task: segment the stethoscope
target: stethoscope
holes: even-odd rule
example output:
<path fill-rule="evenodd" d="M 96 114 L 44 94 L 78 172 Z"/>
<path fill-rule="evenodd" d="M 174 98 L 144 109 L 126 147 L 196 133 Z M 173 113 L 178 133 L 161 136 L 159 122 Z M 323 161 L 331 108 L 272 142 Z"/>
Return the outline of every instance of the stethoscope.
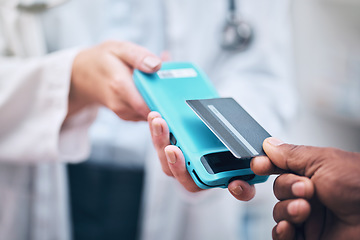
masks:
<path fill-rule="evenodd" d="M 249 46 L 252 40 L 253 36 L 253 32 L 251 26 L 247 23 L 242 20 L 236 12 L 237 8 L 236 5 L 235 0 L 228 0 L 228 7 L 225 25 L 222 30 L 221 37 L 221 47 L 226 50 L 235 51 L 233 50 L 241 51 L 246 50 Z"/>
<path fill-rule="evenodd" d="M 46 11 L 46 10 L 57 7 L 70 1 L 71 0 L 53 0 L 51 1 L 38 2 L 34 1 L 34 2 L 29 4 L 20 2 L 20 3 L 17 4 L 16 8 L 22 11 L 29 12 L 37 13 Z"/>

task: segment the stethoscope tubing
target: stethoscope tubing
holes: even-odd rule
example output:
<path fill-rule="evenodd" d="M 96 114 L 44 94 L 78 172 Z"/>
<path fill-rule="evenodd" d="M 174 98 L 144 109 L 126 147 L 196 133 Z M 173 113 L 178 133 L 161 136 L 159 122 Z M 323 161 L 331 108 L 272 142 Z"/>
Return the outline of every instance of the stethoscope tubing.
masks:
<path fill-rule="evenodd" d="M 39 1 L 35 1 L 28 3 L 24 3 L 20 0 L 18 2 L 14 1 L 9 4 L 1 4 L 0 2 L 0 7 L 7 8 L 16 9 L 20 11 L 36 13 L 45 11 L 52 8 L 55 8 L 68 2 L 72 0 L 57 0 L 45 1 L 41 2 Z"/>

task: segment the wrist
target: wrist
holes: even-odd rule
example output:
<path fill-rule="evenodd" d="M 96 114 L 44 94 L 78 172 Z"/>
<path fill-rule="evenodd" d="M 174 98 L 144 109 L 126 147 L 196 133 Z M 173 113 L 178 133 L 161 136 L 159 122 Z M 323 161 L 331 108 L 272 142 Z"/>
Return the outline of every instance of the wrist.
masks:
<path fill-rule="evenodd" d="M 72 67 L 70 86 L 68 100 L 68 112 L 67 117 L 79 111 L 85 107 L 89 105 L 94 104 L 93 103 L 86 94 L 86 92 L 84 88 L 84 80 L 86 80 L 86 76 L 85 71 L 83 71 L 82 67 L 84 64 L 81 59 L 81 56 L 82 52 L 80 52 L 75 58 Z"/>

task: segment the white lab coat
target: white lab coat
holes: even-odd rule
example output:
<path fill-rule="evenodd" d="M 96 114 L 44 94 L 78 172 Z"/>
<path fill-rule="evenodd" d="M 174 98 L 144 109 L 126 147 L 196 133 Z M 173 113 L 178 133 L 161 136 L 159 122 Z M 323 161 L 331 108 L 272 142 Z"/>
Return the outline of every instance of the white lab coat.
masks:
<path fill-rule="evenodd" d="M 72 0 L 63 6 L 50 10 L 42 16 L 47 20 L 40 23 L 36 17 L 9 11 L 2 8 L 0 31 L 1 51 L 12 46 L 10 51 L 3 51 L 2 55 L 12 52 L 18 56 L 41 56 L 48 50 L 52 51 L 85 43 L 95 42 L 108 37 L 133 41 L 145 46 L 157 53 L 164 49 L 169 49 L 173 60 L 193 61 L 207 72 L 223 96 L 234 96 L 267 130 L 276 135 L 293 112 L 294 104 L 290 83 L 291 75 L 290 46 L 287 14 L 288 0 L 245 0 L 240 2 L 239 10 L 255 29 L 255 41 L 249 50 L 243 53 L 225 52 L 220 49 L 218 41 L 220 28 L 225 18 L 227 1 L 213 0 L 155 0 L 151 1 L 139 0 L 94 0 L 91 5 L 88 0 Z M 188 194 L 172 179 L 165 176 L 161 171 L 157 158 L 154 153 L 147 158 L 146 167 L 147 171 L 146 190 L 143 215 L 144 216 L 142 239 L 237 239 L 247 228 L 241 219 L 248 206 L 235 200 L 226 191 L 220 190 L 208 191 L 196 195 Z M 11 193 L 2 196 L 7 196 L 19 194 L 27 196 L 28 187 L 25 183 L 31 184 L 39 173 L 49 181 L 36 181 L 39 196 L 35 200 L 21 199 L 24 203 L 40 205 L 42 199 L 55 204 L 59 201 L 60 208 L 37 209 L 35 206 L 27 216 L 14 219 L 15 213 L 10 211 L 7 215 L 10 219 L 7 225 L 0 224 L 6 234 L 24 234 L 19 236 L 7 235 L 5 239 L 23 239 L 25 235 L 33 239 L 67 239 L 69 228 L 66 224 L 67 213 L 65 179 L 61 164 L 50 164 L 40 169 L 38 163 L 35 170 L 27 169 L 17 174 L 22 176 Z M 41 66 L 41 71 L 30 74 L 18 73 L 27 79 L 38 76 L 46 80 L 48 75 L 64 80 L 67 85 L 72 58 L 76 53 L 76 49 L 68 52 L 56 53 L 50 57 L 56 64 L 40 61 L 49 57 L 32 58 L 29 66 Z M 119 147 L 125 146 L 135 152 L 140 148 L 138 138 L 143 136 L 144 127 L 137 132 L 132 132 L 130 140 L 126 125 L 122 131 L 108 131 L 108 136 L 101 135 L 101 143 L 108 139 L 121 138 L 125 141 L 117 141 Z M 47 124 L 52 129 L 60 129 L 66 110 L 66 93 L 61 96 L 55 95 L 63 101 L 62 118 Z M 255 206 L 247 209 L 260 209 L 268 195 L 252 202 Z M 267 185 L 264 191 L 258 189 L 258 194 L 271 195 L 271 186 Z M 54 157 L 45 160 L 61 160 L 61 151 L 57 152 L 55 147 Z M 255 216 L 271 218 L 271 211 L 261 216 L 261 211 L 255 212 Z M 33 138 L 32 134 L 23 132 L 18 139 Z M 51 74 L 54 67 L 65 68 L 56 75 Z M 77 156 L 74 161 L 86 152 L 86 143 Z M 20 231 L 12 231 L 16 223 L 24 228 Z M 102 133 L 101 127 L 107 126 L 99 121 L 97 125 Z M 5 206 L 12 202 L 0 199 Z M 86 123 L 83 128 L 76 130 L 86 132 Z M 63 137 L 64 128 L 60 133 L 60 143 Z M 49 197 L 41 197 L 40 193 L 46 193 Z M 7 183 L 1 189 L 10 189 Z M 11 59 L 5 58 L 6 63 L 12 63 Z M 13 0 L 0 1 L 13 4 Z M 45 218 L 42 214 L 48 216 L 53 215 L 51 219 Z M 9 175 L 2 182 L 8 183 Z M 14 94 L 23 98 L 23 93 Z M 31 160 L 40 160 L 44 158 L 37 157 Z M 14 206 L 28 206 L 25 204 L 17 204 Z M 0 110 L 4 106 L 0 100 Z M 57 146 L 54 138 L 52 146 Z M 68 156 L 76 153 L 68 151 Z M 7 71 L 6 78 L 12 75 Z M 32 157 L 32 153 L 23 155 Z M 264 234 L 270 238 L 270 232 Z M 47 30 L 42 32 L 41 26 Z M 16 146 L 16 142 L 8 145 Z M 75 131 L 71 128 L 69 134 Z M 49 183 L 43 186 L 39 183 Z M 22 62 L 21 67 L 27 66 Z M 1 77 L 3 68 L 0 67 Z M 1 221 L 6 218 L 1 216 Z"/>
<path fill-rule="evenodd" d="M 254 41 L 248 50 L 242 53 L 236 52 L 227 52 L 221 49 L 219 44 L 221 28 L 224 23 L 228 1 L 222 0 L 184 0 L 148 1 L 135 0 L 131 1 L 113 1 L 115 4 L 109 13 L 120 12 L 117 16 L 119 26 L 113 26 L 111 36 L 140 43 L 158 53 L 159 49 L 169 50 L 172 60 L 178 61 L 192 61 L 201 67 L 213 81 L 222 96 L 233 97 L 255 117 L 271 134 L 280 137 L 284 134 L 286 124 L 294 114 L 296 107 L 292 81 L 291 41 L 289 0 L 240 0 L 238 10 L 247 21 L 253 26 L 255 35 Z M 146 170 L 145 193 L 143 209 L 142 240 L 241 239 L 271 239 L 271 229 L 275 223 L 272 219 L 272 207 L 275 202 L 272 191 L 271 180 L 264 184 L 258 185 L 257 197 L 247 204 L 237 201 L 226 191 L 217 189 L 197 194 L 187 194 L 176 181 L 163 174 L 157 157 L 152 148 L 146 155 L 145 166 Z M 119 122 L 104 110 L 91 130 L 94 148 L 91 159 L 107 159 L 113 163 L 128 167 L 139 167 L 144 160 L 136 161 L 147 148 L 139 137 L 145 134 L 146 124 Z M 162 29 L 158 29 L 158 25 L 146 23 L 159 18 L 163 18 Z M 124 148 L 133 153 L 130 157 L 124 157 L 118 154 Z M 153 4 L 144 8 L 139 8 L 140 4 Z M 158 42 L 154 41 L 154 35 L 157 36 Z M 149 11 L 153 15 L 149 19 Z M 118 135 L 119 130 L 124 134 Z"/>
<path fill-rule="evenodd" d="M 74 162 L 85 158 L 89 150 L 87 131 L 96 114 L 96 108 L 86 109 L 68 120 L 63 124 L 67 111 L 72 61 L 79 50 L 75 49 L 59 52 L 45 56 L 46 50 L 45 38 L 39 20 L 39 15 L 20 12 L 15 8 L 18 2 L 13 0 L 0 0 L 0 126 L 0 239 L 9 240 L 32 239 L 41 240 L 54 239 L 65 240 L 70 239 L 66 178 L 63 162 L 68 161 Z"/>
<path fill-rule="evenodd" d="M 232 52 L 227 52 L 220 48 L 219 41 L 221 28 L 225 19 L 227 1 L 191 0 L 168 0 L 166 9 L 167 43 L 173 60 L 190 60 L 200 65 L 214 82 L 221 95 L 225 97 L 233 97 L 259 122 L 273 135 L 281 137 L 285 129 L 285 124 L 295 113 L 295 98 L 292 86 L 292 72 L 289 5 L 290 1 L 286 0 L 269 1 L 265 0 L 246 0 L 238 1 L 238 10 L 246 20 L 252 25 L 255 35 L 254 41 L 249 49 L 244 53 Z M 276 200 L 273 196 L 271 180 L 264 184 L 257 185 L 257 197 L 248 203 L 238 202 L 226 191 L 218 189 L 196 194 L 187 194 L 176 181 L 162 174 L 160 165 L 154 153 L 147 158 L 146 165 L 147 172 L 143 230 L 142 239 L 146 240 L 159 239 L 185 240 L 202 239 L 253 239 L 258 240 L 271 239 L 271 230 L 275 223 L 272 219 L 272 208 Z"/>

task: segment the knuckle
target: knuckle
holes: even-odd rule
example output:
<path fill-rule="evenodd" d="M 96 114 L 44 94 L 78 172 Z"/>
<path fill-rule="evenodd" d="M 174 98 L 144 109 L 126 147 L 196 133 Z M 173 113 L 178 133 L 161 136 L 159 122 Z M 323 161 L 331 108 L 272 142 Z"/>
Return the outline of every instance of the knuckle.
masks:
<path fill-rule="evenodd" d="M 100 47 L 108 48 L 114 46 L 112 45 L 116 44 L 116 41 L 112 40 L 107 40 L 103 42 L 100 44 Z"/>
<path fill-rule="evenodd" d="M 111 74 L 109 77 L 110 81 L 110 87 L 111 91 L 117 95 L 118 96 L 122 96 L 126 89 L 125 88 L 124 84 L 122 84 L 122 79 L 119 75 L 115 74 Z"/>
<path fill-rule="evenodd" d="M 126 51 L 127 52 L 132 55 L 136 55 L 133 53 L 137 51 L 136 50 L 138 46 L 138 45 L 135 44 L 131 42 L 127 41 L 122 41 L 119 45 L 119 47 Z"/>
<path fill-rule="evenodd" d="M 305 146 L 301 145 L 290 145 L 288 152 L 289 152 L 289 157 L 294 158 L 296 159 L 300 154 L 301 156 L 301 152 L 304 151 Z"/>
<path fill-rule="evenodd" d="M 133 108 L 135 112 L 139 113 L 143 113 L 146 109 L 146 106 L 144 102 L 138 101 L 134 101 L 136 102 L 133 102 L 132 108 Z"/>
<path fill-rule="evenodd" d="M 324 158 L 327 159 L 337 159 L 341 154 L 339 149 L 333 148 L 325 148 L 324 154 Z"/>
<path fill-rule="evenodd" d="M 293 169 L 296 171 L 301 171 L 301 173 L 303 172 L 304 168 L 303 164 L 305 163 L 301 160 L 305 157 L 304 154 L 305 153 L 306 153 L 310 150 L 309 147 L 302 145 L 291 145 L 288 151 L 287 162 L 288 168 Z"/>

